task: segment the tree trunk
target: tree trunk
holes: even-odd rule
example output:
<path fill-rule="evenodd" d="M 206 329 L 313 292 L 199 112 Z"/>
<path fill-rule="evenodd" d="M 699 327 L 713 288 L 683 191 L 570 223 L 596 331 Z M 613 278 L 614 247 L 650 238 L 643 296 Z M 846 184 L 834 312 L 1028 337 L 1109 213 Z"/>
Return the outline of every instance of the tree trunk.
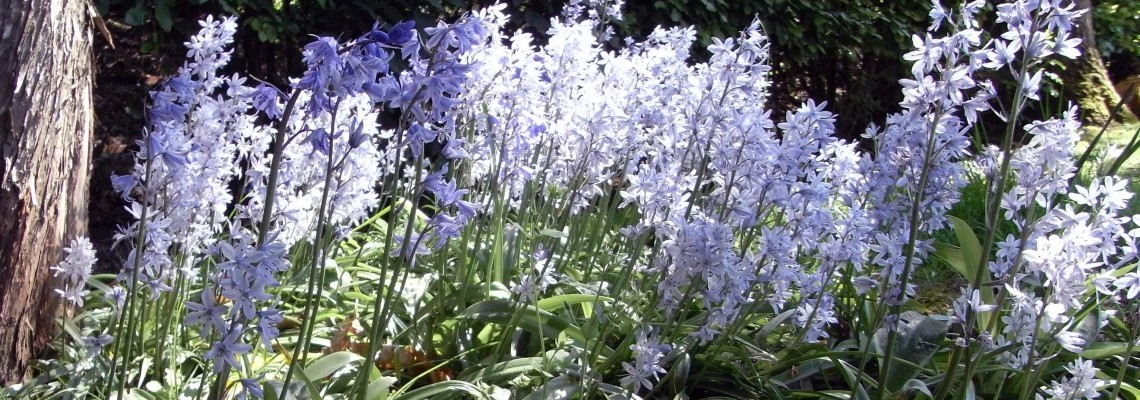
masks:
<path fill-rule="evenodd" d="M 55 319 L 60 303 L 50 268 L 60 261 L 63 247 L 75 236 L 86 233 L 88 175 L 93 127 L 91 38 L 86 0 L 6 0 L 0 3 L 0 380 L 7 384 L 24 380 L 29 361 L 44 349 L 56 330 Z"/>
<path fill-rule="evenodd" d="M 1082 122 L 1088 125 L 1102 125 L 1111 117 L 1111 112 L 1120 100 L 1109 78 L 1096 44 L 1092 17 L 1094 5 L 1091 0 L 1077 0 L 1077 8 L 1088 10 L 1079 19 L 1074 27 L 1072 35 L 1082 39 L 1080 57 L 1066 64 L 1060 74 L 1064 84 L 1065 95 L 1076 101 L 1082 112 Z M 1126 108 L 1122 108 L 1119 114 L 1114 117 L 1118 121 L 1135 121 L 1136 117 Z"/>

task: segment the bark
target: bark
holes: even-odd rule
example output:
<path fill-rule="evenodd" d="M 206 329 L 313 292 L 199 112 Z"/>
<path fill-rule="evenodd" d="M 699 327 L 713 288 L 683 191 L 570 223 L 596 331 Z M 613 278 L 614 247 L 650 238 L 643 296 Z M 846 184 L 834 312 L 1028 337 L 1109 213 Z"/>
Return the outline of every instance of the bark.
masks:
<path fill-rule="evenodd" d="M 30 360 L 44 349 L 56 330 L 55 318 L 60 306 L 50 268 L 61 260 L 63 247 L 75 236 L 86 232 L 88 175 L 93 127 L 91 34 L 88 25 L 88 2 L 84 0 L 7 0 L 0 3 L 0 380 L 7 384 L 23 380 Z"/>
<path fill-rule="evenodd" d="M 1127 108 L 1123 108 L 1117 116 L 1109 115 L 1120 99 L 1109 78 L 1096 44 L 1092 15 L 1094 7 L 1091 0 L 1077 0 L 1077 8 L 1087 10 L 1074 27 L 1073 36 L 1082 39 L 1081 56 L 1067 64 L 1060 74 L 1064 84 L 1065 94 L 1076 101 L 1082 112 L 1082 122 L 1088 125 L 1100 125 L 1113 118 L 1119 122 L 1135 121 L 1136 117 Z"/>
<path fill-rule="evenodd" d="M 1117 93 L 1126 103 L 1126 107 L 1136 116 L 1140 116 L 1140 76 L 1132 76 L 1117 83 L 1114 87 Z"/>

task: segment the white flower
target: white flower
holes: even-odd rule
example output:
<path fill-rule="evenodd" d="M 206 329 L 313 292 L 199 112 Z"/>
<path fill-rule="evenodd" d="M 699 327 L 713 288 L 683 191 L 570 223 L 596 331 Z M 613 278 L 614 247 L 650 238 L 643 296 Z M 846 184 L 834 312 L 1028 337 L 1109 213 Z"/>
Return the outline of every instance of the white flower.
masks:
<path fill-rule="evenodd" d="M 1047 396 L 1046 399 L 1055 400 L 1093 399 L 1099 397 L 1099 393 L 1095 389 L 1103 382 L 1099 379 L 1095 378 L 1098 369 L 1094 367 L 1092 361 L 1079 358 L 1064 368 L 1073 376 L 1065 378 L 1060 381 L 1053 381 L 1050 386 L 1043 389 L 1043 393 Z"/>
<path fill-rule="evenodd" d="M 88 237 L 78 237 L 73 239 L 69 247 L 63 248 L 67 255 L 58 265 L 52 268 L 55 272 L 55 277 L 61 279 L 63 288 L 54 290 L 66 300 L 77 306 L 84 306 L 84 297 L 88 292 L 84 290 L 87 280 L 91 277 L 92 268 L 96 260 L 95 251 Z"/>
<path fill-rule="evenodd" d="M 1073 353 L 1081 354 L 1086 343 L 1086 342 L 1080 333 L 1069 331 L 1063 331 L 1054 336 L 1054 339 L 1065 349 Z"/>

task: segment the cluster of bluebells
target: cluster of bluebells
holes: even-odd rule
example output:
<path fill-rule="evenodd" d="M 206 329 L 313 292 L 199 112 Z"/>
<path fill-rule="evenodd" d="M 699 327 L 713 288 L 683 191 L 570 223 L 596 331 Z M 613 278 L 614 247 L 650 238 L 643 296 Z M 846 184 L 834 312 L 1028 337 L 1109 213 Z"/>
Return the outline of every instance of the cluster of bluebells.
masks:
<path fill-rule="evenodd" d="M 1023 129 L 1030 135 L 1029 142 L 1007 153 L 991 154 L 982 171 L 996 188 L 1003 173 L 1011 178 L 1006 190 L 991 190 L 994 196 L 1000 196 L 1000 217 L 1015 226 L 1015 232 L 997 240 L 994 255 L 987 263 L 988 278 L 1003 283 L 1007 299 L 1003 305 L 983 304 L 979 291 L 990 289 L 968 287 L 954 304 L 952 319 L 965 324 L 974 314 L 992 311 L 1002 305 L 1000 319 L 977 335 L 984 348 L 1009 347 L 1000 358 L 1015 369 L 1041 360 L 1040 347 L 1054 341 L 1067 351 L 1080 353 L 1087 339 L 1074 331 L 1081 322 L 1071 317 L 1087 300 L 1086 281 L 1099 276 L 1098 290 L 1108 295 L 1125 289 L 1123 283 L 1103 275 L 1135 258 L 1135 253 L 1127 254 L 1136 238 L 1124 228 L 1129 219 L 1117 215 L 1130 197 L 1124 182 L 1110 177 L 1096 179 L 1088 186 L 1078 186 L 1070 193 L 1070 182 L 1077 172 L 1072 152 L 1081 132 L 1075 107 L 1069 109 L 1059 118 L 1028 123 Z M 998 6 L 998 19 L 1008 30 L 962 56 L 968 72 L 982 68 L 1009 72 L 1018 84 L 1018 98 L 1009 109 L 994 112 L 1013 123 L 1028 99 L 1037 100 L 1044 56 L 1076 57 L 1079 40 L 1069 38 L 1074 19 L 1083 12 L 1062 1 L 1017 1 Z M 1079 360 L 1069 368 L 1074 377 L 1045 391 L 1050 394 L 1067 398 L 1095 397 L 1088 380 L 1095 369 L 1090 363 Z M 994 88 L 990 83 L 979 82 L 974 105 L 967 101 L 953 105 L 962 107 L 969 124 L 974 121 L 973 112 L 984 110 Z M 969 2 L 956 17 L 937 6 L 932 14 L 936 21 L 948 21 L 974 30 L 977 23 L 961 21 L 971 18 L 978 8 Z M 919 65 L 929 53 L 946 54 L 954 49 L 930 46 L 921 53 L 910 53 Z M 1045 290 L 1036 290 L 1042 282 Z"/>
<path fill-rule="evenodd" d="M 656 331 L 651 329 L 642 329 L 637 333 L 635 343 L 629 346 L 634 356 L 633 363 L 623 362 L 622 366 L 628 375 L 621 379 L 622 386 L 635 391 L 641 388 L 650 389 L 654 387 L 653 380 L 658 380 L 662 374 L 667 372 L 662 366 L 662 361 L 672 348 L 669 344 L 661 344 Z"/>
<path fill-rule="evenodd" d="M 234 18 L 216 20 L 211 17 L 201 22 L 202 30 L 187 43 L 189 61 L 151 96 L 148 131 L 141 143 L 134 173 L 112 179 L 137 221 L 121 229 L 117 239 L 132 245 L 112 301 L 121 307 L 129 293 L 142 288 L 153 300 L 172 290 L 177 277 L 193 282 L 204 276 L 201 291 L 192 293 L 183 322 L 212 344 L 204 356 L 212 362 L 215 374 L 228 367 L 241 372 L 239 357 L 254 350 L 246 340 L 257 337 L 268 352 L 284 316 L 278 309 L 277 277 L 290 268 L 289 251 L 294 244 L 322 239 L 314 233 L 327 229 L 340 234 L 369 215 L 379 203 L 375 187 L 383 175 L 397 173 L 409 152 L 420 163 L 424 145 L 433 142 L 447 143 L 448 159 L 463 158 L 462 140 L 454 140 L 455 119 L 451 109 L 463 88 L 466 69 L 458 57 L 486 35 L 476 17 L 429 29 L 429 37 L 423 44 L 410 21 L 386 29 L 377 28 L 345 44 L 328 37 L 319 37 L 303 49 L 306 73 L 291 82 L 288 94 L 267 82 L 247 87 L 245 77 L 218 75 L 230 58 L 230 45 L 237 27 Z M 440 212 L 432 222 L 436 247 L 441 246 L 475 215 L 477 206 L 462 199 L 465 190 L 456 188 L 456 181 L 443 177 L 446 169 L 415 185 L 435 195 L 441 209 L 455 209 L 454 214 Z M 398 127 L 381 128 L 377 121 L 381 107 L 399 108 L 405 116 Z M 410 66 L 399 75 L 388 69 L 394 57 L 400 57 Z M 229 190 L 233 181 L 242 184 L 238 192 Z"/>
<path fill-rule="evenodd" d="M 68 247 L 63 249 L 66 254 L 62 260 L 56 266 L 52 267 L 58 285 L 63 287 L 54 290 L 61 298 L 76 307 L 83 307 L 88 292 L 86 288 L 96 261 L 96 253 L 89 238 L 82 236 L 72 239 Z M 81 373 L 92 369 L 96 360 L 104 348 L 112 342 L 112 337 L 105 333 L 96 333 L 88 332 L 81 340 L 81 347 L 75 357 L 73 368 L 75 373 Z"/>
<path fill-rule="evenodd" d="M 486 41 L 489 34 L 480 15 L 471 15 L 453 24 L 440 23 L 424 30 L 429 36 L 422 44 L 426 57 L 421 54 L 421 44 L 409 44 L 403 48 L 403 55 L 410 67 L 399 76 L 394 88 L 399 93 L 390 100 L 389 107 L 401 109 L 403 113 L 399 127 L 405 134 L 396 140 L 402 145 L 397 149 L 401 151 L 406 147 L 412 159 L 398 171 L 404 179 L 421 178 L 416 182 L 409 182 L 412 194 L 430 194 L 434 200 L 435 211 L 424 230 L 398 237 L 399 245 L 392 253 L 402 255 L 408 262 L 413 262 L 416 255 L 427 252 L 428 248 L 438 249 L 460 234 L 463 229 L 477 214 L 482 207 L 464 198 L 468 191 L 451 175 L 449 166 L 468 158 L 466 139 L 456 134 L 459 119 L 457 106 L 461 101 L 460 97 L 467 89 L 470 65 L 463 60 L 464 56 Z M 441 149 L 439 162 L 435 162 L 428 156 L 426 146 L 436 143 Z M 412 221 L 408 221 L 407 231 L 412 232 Z"/>
<path fill-rule="evenodd" d="M 888 116 L 882 127 L 871 126 L 864 137 L 874 143 L 874 157 L 834 138 L 834 115 L 810 100 L 776 124 L 766 109 L 767 40 L 755 23 L 736 38 L 714 41 L 709 63 L 692 65 L 686 61 L 695 33 L 690 29 L 657 29 L 643 42 L 627 41 L 627 47 L 609 53 L 597 42 L 603 17 L 583 10 L 596 4 L 572 3 L 562 19 L 553 20 L 548 45 L 536 49 L 529 35 L 500 36 L 503 17 L 497 9 L 484 10 L 491 41 L 472 54 L 465 120 L 473 129 L 468 167 L 474 180 L 495 188 L 512 206 L 519 207 L 529 186 L 560 195 L 549 199 L 571 214 L 590 210 L 592 200 L 607 192 L 611 182 L 620 181 L 621 207 L 636 207 L 641 218 L 623 230 L 633 241 L 653 235 L 661 250 L 640 271 L 657 277 L 657 304 L 670 316 L 694 306 L 708 311 L 704 324 L 692 334 L 707 341 L 734 320 L 742 303 L 761 298 L 780 311 L 795 301 L 793 321 L 808 342 L 828 338 L 827 326 L 836 322 L 832 291 L 840 273 L 855 271 L 852 281 L 860 295 L 874 289 L 886 304 L 901 304 L 915 293 L 909 277 L 934 251 L 932 233 L 947 226 L 947 212 L 968 180 L 965 171 L 970 132 L 983 113 L 992 112 L 1005 119 L 1016 119 L 1029 101 L 1039 99 L 1042 60 L 1050 56 L 1076 57 L 1079 40 L 1069 37 L 1074 18 L 1082 14 L 1066 1 L 1019 1 L 998 6 L 998 20 L 1010 29 L 995 38 L 985 39 L 977 18 L 986 3 L 974 0 L 951 10 L 934 1 L 928 34 L 913 36 L 915 49 L 903 57 L 912 63 L 911 76 L 903 80 L 902 112 Z M 1015 193 L 1002 204 L 1022 211 L 1065 190 L 1072 175 L 1071 148 L 1077 128 L 1072 110 L 1062 119 L 1028 124 L 1033 141 L 1014 156 Z M 1053 239 L 1098 251 L 1088 262 L 1108 263 L 1120 242 L 1133 243 L 1111 208 L 1123 199 L 1100 191 L 1108 203 L 1088 218 L 1089 232 L 1061 227 L 1027 230 L 1069 232 Z M 1040 277 L 1059 285 L 1049 301 L 1011 295 L 1010 318 L 1032 321 L 1043 305 L 1080 300 L 1082 272 L 1049 271 Z M 1020 87 L 1013 107 L 991 110 L 998 91 L 993 83 L 974 77 L 986 70 L 1010 73 Z M 1033 260 L 1033 248 L 1008 241 L 990 266 L 994 279 L 1003 279 L 1014 259 Z M 955 318 L 992 310 L 971 286 L 955 304 Z M 1129 277 L 1106 283 L 1107 290 L 1126 284 Z M 535 286 L 532 278 L 522 281 L 526 294 Z M 999 342 L 1026 338 L 995 334 Z M 1042 242 L 1041 249 L 1064 249 Z"/>
<path fill-rule="evenodd" d="M 1093 365 L 1092 361 L 1078 358 L 1064 368 L 1073 376 L 1058 381 L 1054 381 L 1042 391 L 1047 396 L 1037 395 L 1037 399 L 1046 400 L 1079 399 L 1091 399 L 1099 397 L 1097 387 L 1104 382 L 1096 377 L 1097 369 Z"/>
<path fill-rule="evenodd" d="M 396 230 L 395 254 L 407 261 L 445 246 L 482 214 L 499 219 L 540 201 L 558 214 L 540 224 L 598 211 L 598 199 L 615 192 L 619 209 L 634 209 L 638 218 L 620 231 L 638 253 L 631 256 L 637 271 L 669 327 L 701 311 L 702 319 L 685 340 L 712 341 L 757 303 L 788 311 L 803 341 L 828 340 L 841 274 L 848 273 L 858 295 L 872 293 L 888 305 L 899 305 L 914 294 L 908 278 L 933 252 L 932 232 L 947 226 L 947 213 L 965 183 L 968 134 L 984 111 L 1015 123 L 1028 100 L 1038 99 L 1043 57 L 1079 55 L 1069 31 L 1080 12 L 1059 0 L 1023 0 L 998 6 L 998 21 L 1009 29 L 986 41 L 976 19 L 985 2 L 971 1 L 949 11 L 935 0 L 929 33 L 913 36 L 911 76 L 903 80 L 902 111 L 866 131 L 874 150 L 869 154 L 833 137 L 836 116 L 810 99 L 775 123 L 768 108 L 768 42 L 757 21 L 733 38 L 713 40 L 708 63 L 690 64 L 689 50 L 696 36 L 692 28 L 657 29 L 644 41 L 606 52 L 607 20 L 620 19 L 620 2 L 572 1 L 550 27 L 548 44 L 538 47 L 528 33 L 504 36 L 503 4 L 479 11 L 453 24 L 442 23 L 418 33 L 411 21 L 373 30 L 347 42 L 321 36 L 303 48 L 306 71 L 283 91 L 266 82 L 250 87 L 242 76 L 221 76 L 237 24 L 231 19 L 202 21 L 202 31 L 187 43 L 189 63 L 151 96 L 150 121 L 134 173 L 112 180 L 138 220 L 118 235 L 133 246 L 111 300 L 122 308 L 125 290 L 143 289 L 154 299 L 171 290 L 176 278 L 205 279 L 186 305 L 185 324 L 212 343 L 205 355 L 216 374 L 227 368 L 242 371 L 241 356 L 254 350 L 253 337 L 269 352 L 282 317 L 275 292 L 293 246 L 323 239 L 316 232 L 343 232 L 378 206 L 377 181 L 395 182 L 382 190 L 397 197 L 431 199 L 431 218 L 419 229 L 410 218 Z M 1106 178 L 1068 192 L 1075 169 L 1070 152 L 1079 132 L 1074 108 L 1058 119 L 1028 123 L 1029 143 L 988 164 L 987 176 L 1009 172 L 1013 183 L 1000 190 L 1002 213 L 1018 230 L 1000 242 L 987 270 L 1010 294 L 997 331 L 980 333 L 990 347 L 1010 346 L 1003 359 L 1016 368 L 1039 358 L 1031 344 L 1044 334 L 1076 353 L 1085 343 L 1073 332 L 1073 312 L 1086 298 L 1085 281 L 1091 279 L 1102 293 L 1136 298 L 1137 272 L 1113 278 L 1105 273 L 1136 257 L 1140 229 L 1127 231 L 1128 219 L 1117 215 L 1128 199 L 1124 182 Z M 640 330 L 622 384 L 633 392 L 654 387 L 673 342 L 662 344 L 656 328 Z M 549 250 L 539 246 L 512 291 L 529 304 L 572 276 Z M 986 70 L 1009 72 L 1018 83 L 1017 99 L 1009 109 L 991 110 L 996 86 L 979 78 Z M 966 287 L 951 316 L 960 324 L 997 306 L 981 302 L 980 288 Z M 1091 365 L 1079 360 L 1069 368 L 1073 377 L 1044 391 L 1087 396 Z M 397 126 L 379 126 L 376 112 L 384 107 L 401 111 Z M 1030 280 L 1045 283 L 1044 292 L 1029 289 Z"/>
<path fill-rule="evenodd" d="M 878 231 L 871 243 L 874 254 L 870 261 L 879 268 L 882 300 L 898 305 L 914 292 L 907 275 L 913 272 L 933 249 L 929 233 L 947 226 L 945 214 L 957 201 L 958 194 L 967 181 L 960 160 L 967 155 L 968 134 L 979 113 L 989 110 L 989 100 L 994 97 L 992 83 L 974 81 L 974 75 L 983 67 L 979 61 L 986 51 L 975 16 L 985 4 L 981 1 L 966 2 L 955 12 L 946 11 L 935 1 L 931 15 L 933 22 L 925 37 L 913 36 L 914 50 L 903 56 L 912 63 L 912 77 L 901 80 L 903 91 L 902 112 L 889 116 L 883 128 L 871 127 L 864 136 L 875 142 L 877 156 L 870 166 L 868 202 L 872 205 L 869 210 Z M 944 36 L 936 36 L 944 23 L 952 31 Z"/>
<path fill-rule="evenodd" d="M 272 135 L 269 128 L 257 125 L 253 106 L 256 89 L 244 86 L 246 79 L 237 75 L 222 78 L 217 73 L 230 59 L 229 45 L 238 26 L 232 17 L 219 21 L 209 18 L 201 22 L 202 30 L 187 43 L 189 61 L 151 97 L 148 131 L 141 143 L 134 174 L 112 178 L 137 221 L 121 229 L 117 239 L 128 241 L 132 249 L 117 280 L 126 288 L 113 296 L 120 308 L 130 292 L 146 291 L 152 300 L 172 290 L 177 280 L 207 276 L 210 282 L 201 290 L 202 303 L 187 302 L 187 324 L 201 324 L 202 338 L 223 337 L 206 356 L 214 361 L 215 371 L 224 363 L 237 366 L 235 355 L 248 352 L 248 346 L 241 343 L 247 324 L 263 327 L 257 334 L 272 339 L 280 318 L 267 291 L 278 285 L 274 275 L 290 267 L 285 258 L 285 243 L 273 240 L 250 244 L 250 229 L 228 218 L 227 207 L 236 200 L 228 185 L 235 179 L 259 180 L 252 172 L 244 175 L 238 166 L 265 151 Z M 219 268 L 206 275 L 200 274 L 197 269 L 215 261 Z M 233 303 L 232 307 L 214 302 L 222 298 Z"/>
<path fill-rule="evenodd" d="M 1087 281 L 1093 280 L 1099 292 L 1111 296 L 1118 292 L 1127 298 L 1130 290 L 1127 280 L 1111 278 L 1108 273 L 1135 259 L 1135 254 L 1121 254 L 1118 249 L 1132 249 L 1138 232 L 1125 229 L 1131 219 L 1117 215 L 1132 196 L 1124 181 L 1108 177 L 1095 179 L 1086 186 L 1077 185 L 1071 192 L 1067 181 L 1076 173 L 1071 152 L 1080 132 L 1074 109 L 1069 109 L 1062 118 L 1033 124 L 1025 128 L 1035 134 L 1028 144 L 1017 149 L 1009 156 L 1010 172 L 1017 182 L 1001 195 L 1002 216 L 1018 229 L 998 243 L 994 259 L 988 263 L 988 269 L 994 278 L 1009 281 L 1004 285 L 1011 298 L 1009 312 L 1003 317 L 1000 331 L 990 333 L 998 346 L 1013 345 L 1003 357 L 1011 366 L 1018 367 L 1041 357 L 1031 345 L 1037 337 L 1051 337 L 1067 350 L 1079 353 L 1086 343 L 1080 335 L 1072 332 L 1081 321 L 1070 317 L 1086 303 Z M 1033 290 L 1039 283 L 1043 283 L 1047 291 L 1042 295 Z"/>
<path fill-rule="evenodd" d="M 66 255 L 60 263 L 53 267 L 54 275 L 62 288 L 54 290 L 65 300 L 75 306 L 82 307 L 87 293 L 86 287 L 96 261 L 96 254 L 91 242 L 87 237 L 76 237 L 71 241 L 70 246 L 63 248 Z"/>

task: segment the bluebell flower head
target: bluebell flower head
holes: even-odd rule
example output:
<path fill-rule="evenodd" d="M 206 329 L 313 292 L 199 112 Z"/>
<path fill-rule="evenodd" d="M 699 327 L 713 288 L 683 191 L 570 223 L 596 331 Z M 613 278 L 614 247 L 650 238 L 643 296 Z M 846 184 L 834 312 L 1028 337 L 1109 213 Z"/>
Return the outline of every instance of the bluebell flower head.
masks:
<path fill-rule="evenodd" d="M 413 20 L 409 20 L 398 23 L 387 32 L 387 40 L 386 44 L 393 46 L 403 46 L 414 37 L 415 22 Z"/>
<path fill-rule="evenodd" d="M 124 201 L 132 202 L 131 193 L 138 184 L 138 180 L 132 175 L 116 175 L 112 173 L 111 180 L 113 189 L 120 194 Z"/>
<path fill-rule="evenodd" d="M 197 85 L 194 81 L 182 75 L 178 75 L 173 77 L 166 81 L 163 87 L 166 90 L 172 91 L 177 94 L 188 98 L 193 96 Z"/>
<path fill-rule="evenodd" d="M 100 353 L 103 348 L 109 345 L 113 342 L 113 337 L 104 333 L 103 334 L 86 336 L 83 339 L 83 346 L 87 357 L 92 357 Z"/>
<path fill-rule="evenodd" d="M 200 296 L 201 302 L 186 302 L 185 305 L 189 311 L 184 318 L 184 324 L 191 326 L 196 325 L 200 327 L 200 335 L 207 338 L 213 331 L 224 331 L 226 327 L 224 316 L 228 310 L 224 304 L 219 304 L 216 300 L 216 295 L 213 287 L 207 286 L 202 291 Z"/>
<path fill-rule="evenodd" d="M 463 221 L 452 217 L 445 213 L 439 213 L 428 222 L 433 229 L 436 239 L 432 246 L 437 249 L 441 248 L 451 239 L 459 236 L 463 227 Z"/>
<path fill-rule="evenodd" d="M 238 399 L 244 400 L 249 398 L 260 399 L 264 398 L 264 392 L 260 383 L 258 383 L 257 379 L 249 378 L 239 380 L 243 389 L 241 391 L 238 395 Z"/>
<path fill-rule="evenodd" d="M 396 92 L 395 88 L 385 82 L 381 81 L 382 82 L 366 82 L 362 84 L 362 91 L 369 96 L 370 100 L 374 103 L 380 103 L 392 100 L 392 99 Z"/>
<path fill-rule="evenodd" d="M 354 149 L 360 147 L 369 137 L 364 133 L 364 123 L 356 119 L 353 119 L 350 123 L 349 142 L 349 146 Z"/>
<path fill-rule="evenodd" d="M 464 139 L 457 137 L 453 137 L 446 142 L 442 151 L 442 155 L 449 160 L 454 160 L 467 158 L 469 154 L 463 146 L 467 143 Z"/>
<path fill-rule="evenodd" d="M 388 44 L 389 40 L 389 35 L 380 28 L 380 25 L 377 21 L 373 26 L 371 30 L 363 36 L 363 39 L 380 43 Z"/>
<path fill-rule="evenodd" d="M 277 338 L 280 334 L 278 326 L 284 319 L 284 315 L 278 309 L 266 309 L 257 312 L 258 321 L 257 326 L 258 331 L 265 349 L 272 351 L 272 341 Z"/>
<path fill-rule="evenodd" d="M 315 40 L 304 47 L 305 56 L 304 58 L 307 64 L 311 67 L 321 64 L 328 65 L 335 65 L 339 64 L 339 57 L 338 52 L 339 44 L 333 37 L 319 37 Z"/>
<path fill-rule="evenodd" d="M 428 174 L 422 183 L 425 189 L 433 193 L 443 191 L 447 182 L 445 177 L 449 168 L 445 163 L 438 171 Z"/>
<path fill-rule="evenodd" d="M 323 128 L 319 128 L 312 131 L 308 139 L 313 148 L 317 151 L 323 154 L 328 154 L 330 138 L 328 132 Z"/>
<path fill-rule="evenodd" d="M 277 88 L 271 85 L 264 83 L 258 85 L 253 94 L 252 103 L 254 108 L 265 113 L 271 119 L 277 119 L 282 115 L 282 111 L 278 106 L 278 102 L 279 92 Z"/>
<path fill-rule="evenodd" d="M 169 148 L 170 143 L 166 141 L 167 136 L 163 130 L 159 129 L 147 135 L 145 140 L 146 150 L 146 156 L 152 160 L 156 158 L 164 163 L 169 170 L 176 172 L 182 171 L 187 166 L 188 160 L 185 151 Z"/>
<path fill-rule="evenodd" d="M 147 111 L 147 115 L 154 124 L 170 121 L 183 121 L 190 108 L 179 101 L 176 93 L 165 91 L 150 93 L 152 103 Z"/>
<path fill-rule="evenodd" d="M 243 331 L 243 324 L 234 324 L 227 332 L 222 339 L 214 343 L 204 356 L 208 360 L 213 360 L 213 372 L 217 374 L 221 373 L 224 365 L 229 364 L 235 371 L 241 371 L 242 367 L 237 359 L 237 355 L 248 354 L 253 347 L 240 341 Z"/>

